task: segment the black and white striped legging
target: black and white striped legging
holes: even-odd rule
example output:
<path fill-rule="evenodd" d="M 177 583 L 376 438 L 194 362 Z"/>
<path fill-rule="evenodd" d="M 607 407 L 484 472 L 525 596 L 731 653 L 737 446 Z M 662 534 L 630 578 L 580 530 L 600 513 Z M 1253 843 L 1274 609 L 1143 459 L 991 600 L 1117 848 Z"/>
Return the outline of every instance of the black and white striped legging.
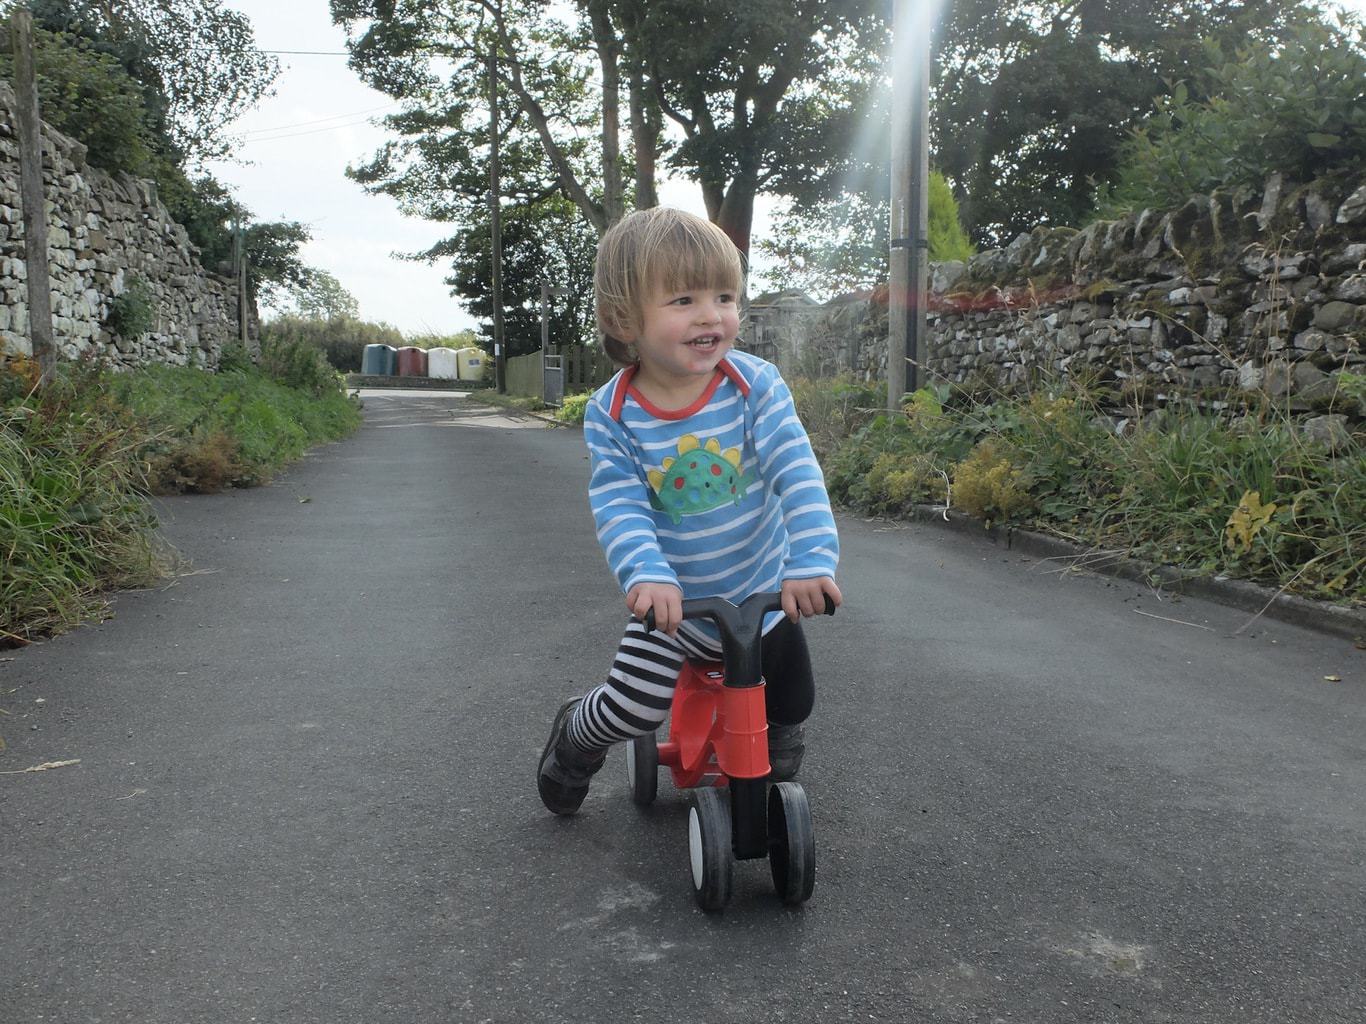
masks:
<path fill-rule="evenodd" d="M 597 750 L 657 729 L 668 716 L 675 685 L 685 659 L 721 660 L 720 643 L 684 625 L 674 639 L 659 631 L 648 632 L 640 621 L 630 619 L 607 680 L 585 696 L 568 725 L 569 740 L 583 751 Z M 784 618 L 765 635 L 762 642 L 762 670 L 766 683 L 767 714 L 771 722 L 796 725 L 809 717 L 814 701 L 814 685 L 808 649 L 801 627 Z"/>

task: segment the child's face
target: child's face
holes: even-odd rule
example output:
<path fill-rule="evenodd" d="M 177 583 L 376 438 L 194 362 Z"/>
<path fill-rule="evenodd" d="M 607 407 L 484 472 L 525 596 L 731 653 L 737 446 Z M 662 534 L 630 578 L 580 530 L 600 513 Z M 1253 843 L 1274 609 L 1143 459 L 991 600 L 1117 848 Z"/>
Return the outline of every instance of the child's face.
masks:
<path fill-rule="evenodd" d="M 688 378 L 711 375 L 720 361 L 731 349 L 738 333 L 739 313 L 736 294 L 732 291 L 703 288 L 671 292 L 658 290 L 651 294 L 642 313 L 640 330 L 627 340 L 634 341 L 643 371 L 661 379 L 681 382 Z"/>

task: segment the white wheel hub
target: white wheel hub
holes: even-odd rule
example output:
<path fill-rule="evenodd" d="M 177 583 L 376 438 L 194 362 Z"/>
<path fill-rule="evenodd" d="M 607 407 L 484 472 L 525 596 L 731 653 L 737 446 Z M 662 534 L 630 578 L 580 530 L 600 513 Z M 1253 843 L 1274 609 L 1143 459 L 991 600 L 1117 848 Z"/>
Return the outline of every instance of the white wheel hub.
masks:
<path fill-rule="evenodd" d="M 689 837 L 690 855 L 692 876 L 695 890 L 701 890 L 703 885 L 704 871 L 704 860 L 702 830 L 698 812 L 695 806 L 689 809 Z"/>

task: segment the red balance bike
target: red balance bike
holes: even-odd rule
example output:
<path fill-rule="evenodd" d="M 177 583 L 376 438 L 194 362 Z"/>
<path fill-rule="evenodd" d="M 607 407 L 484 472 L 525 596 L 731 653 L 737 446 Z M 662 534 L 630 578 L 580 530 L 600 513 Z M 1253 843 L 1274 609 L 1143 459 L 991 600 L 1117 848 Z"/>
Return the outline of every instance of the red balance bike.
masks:
<path fill-rule="evenodd" d="M 780 593 L 755 594 L 737 606 L 719 597 L 683 601 L 683 618 L 709 618 L 718 626 L 724 659 L 722 663 L 686 661 L 673 694 L 667 742 L 658 742 L 655 732 L 638 737 L 627 748 L 627 768 L 633 802 L 646 807 L 657 797 L 659 767 L 668 767 L 678 788 L 690 790 L 689 843 L 695 899 L 705 911 L 720 911 L 731 898 L 735 861 L 768 858 L 775 889 L 786 905 L 800 905 L 812 895 L 815 877 L 815 842 L 809 802 L 802 786 L 794 782 L 769 782 L 765 685 L 761 672 L 761 640 L 765 614 L 781 609 Z M 644 618 L 647 629 L 655 629 L 653 610 Z M 826 614 L 834 614 L 834 605 L 827 597 Z"/>

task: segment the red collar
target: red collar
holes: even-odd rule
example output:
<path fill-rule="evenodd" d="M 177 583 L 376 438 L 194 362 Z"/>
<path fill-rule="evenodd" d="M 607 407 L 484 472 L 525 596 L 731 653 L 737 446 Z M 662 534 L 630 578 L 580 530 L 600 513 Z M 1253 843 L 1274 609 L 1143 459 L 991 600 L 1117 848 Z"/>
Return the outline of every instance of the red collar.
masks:
<path fill-rule="evenodd" d="M 636 363 L 623 370 L 618 379 L 610 407 L 609 414 L 613 420 L 620 421 L 622 408 L 629 393 L 646 412 L 660 419 L 673 420 L 684 419 L 694 414 L 706 405 L 725 379 L 730 379 L 744 396 L 748 397 L 750 389 L 748 383 L 740 372 L 726 359 L 722 359 L 718 364 L 713 377 L 702 394 L 687 407 L 677 410 L 664 410 L 654 405 L 633 386 L 632 381 L 639 367 Z"/>

